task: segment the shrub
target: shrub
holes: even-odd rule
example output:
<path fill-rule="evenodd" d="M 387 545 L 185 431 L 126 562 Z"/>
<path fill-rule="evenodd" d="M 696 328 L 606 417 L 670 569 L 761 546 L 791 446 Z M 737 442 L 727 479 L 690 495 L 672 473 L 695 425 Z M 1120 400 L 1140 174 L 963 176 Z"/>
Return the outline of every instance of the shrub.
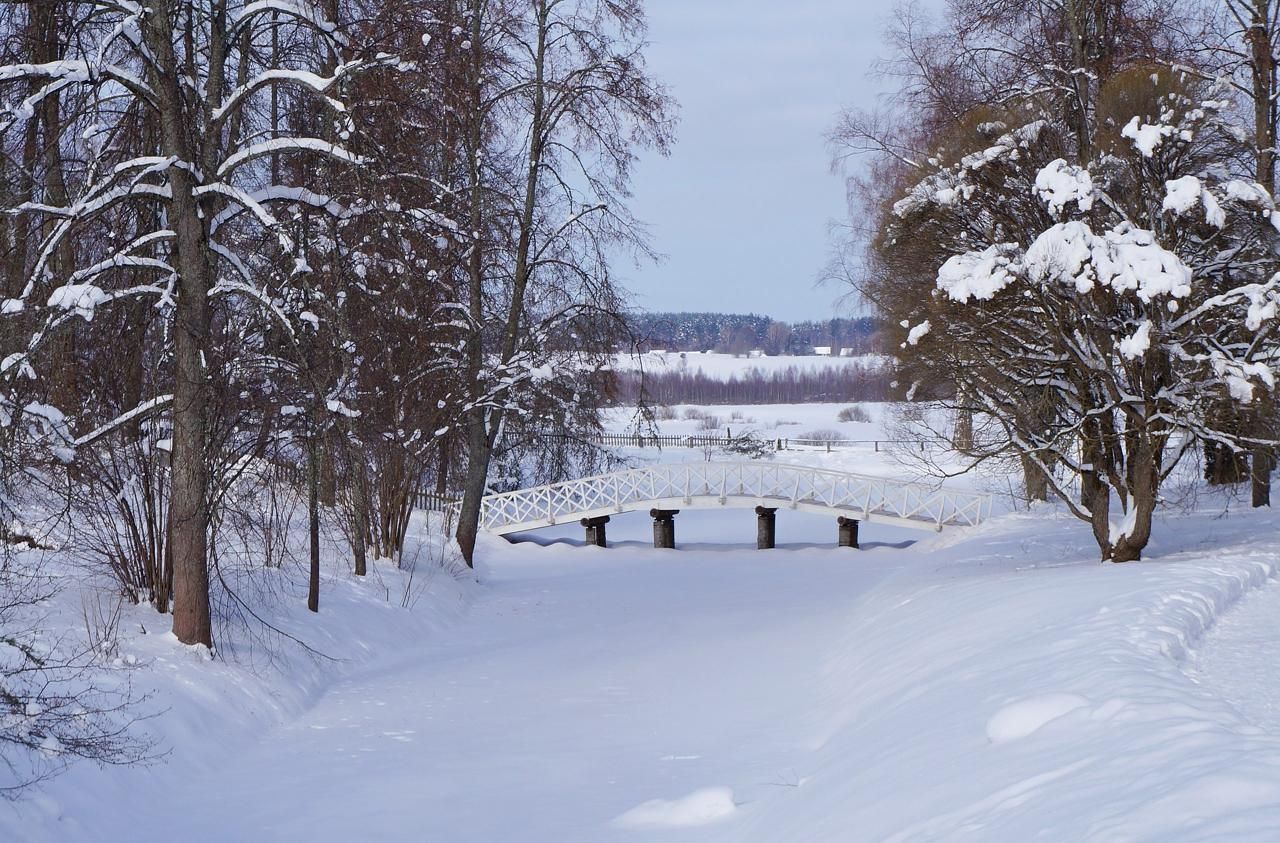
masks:
<path fill-rule="evenodd" d="M 872 421 L 870 415 L 860 406 L 856 406 L 847 407 L 839 411 L 837 418 L 838 422 L 856 422 L 867 423 Z"/>
<path fill-rule="evenodd" d="M 837 431 L 828 429 L 820 429 L 806 432 L 796 439 L 815 441 L 819 443 L 827 443 L 839 441 L 844 437 Z"/>

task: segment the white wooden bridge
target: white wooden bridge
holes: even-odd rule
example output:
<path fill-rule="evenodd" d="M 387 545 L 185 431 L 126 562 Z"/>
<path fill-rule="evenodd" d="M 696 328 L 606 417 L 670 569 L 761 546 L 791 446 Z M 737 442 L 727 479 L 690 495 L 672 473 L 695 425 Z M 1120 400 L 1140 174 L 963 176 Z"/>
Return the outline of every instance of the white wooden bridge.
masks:
<path fill-rule="evenodd" d="M 761 508 L 769 514 L 780 508 L 840 516 L 843 522 L 877 522 L 936 532 L 947 526 L 975 526 L 991 515 L 991 495 L 912 482 L 840 472 L 804 466 L 759 462 L 697 462 L 653 465 L 527 489 L 490 495 L 483 498 L 479 527 L 498 536 L 576 521 L 607 521 L 608 515 L 647 509 L 655 513 L 700 508 Z"/>

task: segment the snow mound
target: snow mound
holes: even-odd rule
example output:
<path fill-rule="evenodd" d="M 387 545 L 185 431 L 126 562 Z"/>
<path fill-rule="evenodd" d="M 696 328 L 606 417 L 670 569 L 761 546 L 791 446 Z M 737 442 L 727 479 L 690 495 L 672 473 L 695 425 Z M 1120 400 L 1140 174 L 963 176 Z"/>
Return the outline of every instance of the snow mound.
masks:
<path fill-rule="evenodd" d="M 1064 693 L 1054 693 L 1024 699 L 1004 706 L 989 719 L 986 728 L 988 739 L 993 743 L 999 744 L 1027 737 L 1040 729 L 1046 724 L 1088 704 L 1088 700 L 1077 695 Z"/>
<path fill-rule="evenodd" d="M 612 824 L 625 828 L 646 828 L 663 827 L 668 828 L 702 826 L 722 820 L 732 814 L 736 808 L 732 790 L 727 787 L 711 787 L 698 790 L 682 798 L 671 800 L 656 799 L 645 802 L 617 817 Z"/>

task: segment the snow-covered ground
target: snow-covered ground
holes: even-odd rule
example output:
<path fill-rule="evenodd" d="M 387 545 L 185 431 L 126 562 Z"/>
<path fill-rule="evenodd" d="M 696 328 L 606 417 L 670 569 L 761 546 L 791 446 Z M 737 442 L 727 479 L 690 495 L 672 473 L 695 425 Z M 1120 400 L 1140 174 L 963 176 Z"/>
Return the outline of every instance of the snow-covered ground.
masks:
<path fill-rule="evenodd" d="M 282 614 L 290 629 L 345 660 L 316 664 L 287 649 L 274 666 L 202 660 L 164 634 L 125 631 L 121 647 L 144 664 L 132 671 L 161 715 L 143 725 L 168 744 L 170 756 L 150 768 L 102 771 L 81 766 L 14 804 L 0 805 L 0 839 L 30 841 L 173 840 L 303 840 L 578 841 L 1192 841 L 1275 841 L 1280 827 L 1280 724 L 1274 714 L 1280 680 L 1273 669 L 1280 518 L 1207 493 L 1194 509 L 1164 514 L 1144 563 L 1101 566 L 1086 527 L 1052 507 L 1005 514 L 977 528 L 932 534 L 864 524 L 861 550 L 835 549 L 835 526 L 825 517 L 780 511 L 778 550 L 754 550 L 754 514 L 745 510 L 689 511 L 676 517 L 677 551 L 652 550 L 650 520 L 641 512 L 613 518 L 608 549 L 583 546 L 580 527 L 566 526 L 482 544 L 475 581 L 439 573 L 421 586 L 414 610 L 400 608 L 404 574 L 387 569 L 368 583 L 331 570 L 321 615 Z M 781 454 L 782 458 L 872 472 L 896 471 L 892 453 Z M 139 608 L 126 624 L 159 622 Z"/>
<path fill-rule="evenodd" d="M 892 438 L 890 405 L 876 402 L 747 405 L 719 405 L 708 407 L 678 405 L 662 410 L 675 417 L 656 420 L 657 432 L 663 435 L 723 434 L 727 426 L 736 436 L 751 430 L 764 438 L 803 438 L 805 434 L 816 431 L 832 431 L 844 439 L 871 440 Z M 628 432 L 635 422 L 635 413 L 627 408 L 612 408 L 605 413 L 606 428 L 615 432 Z M 849 408 L 857 408 L 868 415 L 870 422 L 843 422 L 839 420 L 840 411 Z M 715 421 L 714 426 L 705 420 L 709 417 Z"/>

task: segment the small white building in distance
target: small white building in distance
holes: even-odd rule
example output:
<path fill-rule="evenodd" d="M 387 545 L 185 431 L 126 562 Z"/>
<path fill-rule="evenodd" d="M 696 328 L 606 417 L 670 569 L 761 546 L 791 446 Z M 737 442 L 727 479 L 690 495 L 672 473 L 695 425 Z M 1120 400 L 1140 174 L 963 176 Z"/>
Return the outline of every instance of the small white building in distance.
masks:
<path fill-rule="evenodd" d="M 829 346 L 814 346 L 814 353 L 818 356 L 830 357 L 833 349 Z"/>

